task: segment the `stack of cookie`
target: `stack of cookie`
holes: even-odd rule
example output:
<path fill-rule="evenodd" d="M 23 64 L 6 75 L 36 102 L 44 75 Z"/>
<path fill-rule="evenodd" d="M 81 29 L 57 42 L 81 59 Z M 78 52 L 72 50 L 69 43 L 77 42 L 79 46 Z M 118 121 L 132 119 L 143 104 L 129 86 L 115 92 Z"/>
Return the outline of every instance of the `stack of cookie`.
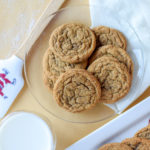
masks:
<path fill-rule="evenodd" d="M 148 125 L 148 126 L 140 130 L 135 134 L 133 138 L 128 138 L 123 141 L 121 142 L 123 143 L 112 143 L 103 145 L 100 149 L 99 147 L 99 150 L 150 150 L 150 125 Z"/>
<path fill-rule="evenodd" d="M 126 46 L 127 46 L 125 37 L 117 30 L 102 26 L 95 28 L 92 30 L 85 25 L 77 23 L 70 23 L 59 26 L 55 29 L 50 36 L 49 47 L 45 53 L 43 59 L 43 74 L 44 82 L 49 89 L 53 92 L 54 98 L 59 105 L 64 108 L 71 112 L 78 112 L 94 107 L 98 102 L 109 103 L 113 103 L 117 101 L 123 97 L 127 94 L 130 88 L 133 74 L 133 63 L 130 57 L 126 51 Z"/>

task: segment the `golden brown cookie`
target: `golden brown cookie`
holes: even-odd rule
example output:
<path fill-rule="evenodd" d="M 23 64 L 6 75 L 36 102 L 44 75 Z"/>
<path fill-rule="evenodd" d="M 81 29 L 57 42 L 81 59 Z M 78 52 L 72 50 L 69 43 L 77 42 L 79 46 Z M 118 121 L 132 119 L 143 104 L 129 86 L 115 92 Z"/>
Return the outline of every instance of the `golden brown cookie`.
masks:
<path fill-rule="evenodd" d="M 125 139 L 122 143 L 127 145 L 133 149 L 131 150 L 150 150 L 150 142 L 148 140 L 137 138 L 127 138 L 129 139 Z"/>
<path fill-rule="evenodd" d="M 102 56 L 94 61 L 88 68 L 88 71 L 92 73 L 99 81 L 101 85 L 101 97 L 100 102 L 109 103 L 109 104 L 113 103 L 117 101 L 123 97 L 127 94 L 130 88 L 131 83 L 131 79 L 130 75 L 127 70 L 126 66 L 118 62 L 118 60 L 110 56 Z"/>
<path fill-rule="evenodd" d="M 90 73 L 83 69 L 72 69 L 67 71 L 59 77 L 60 78 L 56 81 L 53 92 L 54 96 L 55 99 L 58 104 L 65 109 L 71 112 L 78 112 L 89 109 L 96 105 L 96 104 L 99 100 L 101 95 L 101 90 L 100 85 L 97 79 Z"/>
<path fill-rule="evenodd" d="M 99 47 L 92 55 L 89 60 L 90 64 L 95 60 L 100 57 L 105 56 L 110 56 L 114 57 L 121 63 L 125 64 L 128 70 L 132 77 L 133 75 L 133 62 L 131 58 L 126 51 L 125 52 L 122 48 L 116 47 L 112 45 L 107 45 L 105 46 Z"/>
<path fill-rule="evenodd" d="M 54 76 L 49 75 L 44 72 L 43 73 L 43 79 L 44 83 L 52 93 L 54 86 L 54 85 L 56 81 L 57 79 L 59 79 Z"/>
<path fill-rule="evenodd" d="M 138 131 L 135 135 L 135 137 L 141 138 L 144 139 L 150 140 L 150 125 L 148 125 L 148 126 Z"/>
<path fill-rule="evenodd" d="M 82 62 L 86 60 L 87 60 L 94 50 L 96 45 L 96 39 L 94 34 L 92 30 L 88 27 L 82 24 L 74 23 L 67 23 L 69 24 L 64 24 L 56 28 L 52 33 L 50 37 L 50 41 L 49 42 L 51 50 L 62 60 L 69 63 L 75 63 Z"/>
<path fill-rule="evenodd" d="M 126 50 L 127 44 L 126 38 L 124 36 L 121 32 L 115 29 L 110 28 L 105 26 L 99 26 L 94 28 L 93 29 L 93 30 L 96 36 L 96 45 L 97 47 L 107 45 L 115 45 L 113 46 L 119 47 L 125 50 Z"/>
<path fill-rule="evenodd" d="M 80 69 L 80 68 L 82 69 L 86 68 L 87 65 L 87 61 L 81 62 L 82 63 L 71 64 L 63 61 L 52 52 L 50 48 L 48 49 L 47 49 L 44 55 L 43 59 L 43 63 L 44 81 L 45 83 L 49 88 L 51 90 L 53 89 L 55 81 L 57 80 L 60 75 L 66 71 L 66 70 L 75 68 Z"/>
<path fill-rule="evenodd" d="M 99 150 L 132 150 L 128 145 L 120 143 L 109 143 L 111 144 L 106 144 L 99 148 Z"/>

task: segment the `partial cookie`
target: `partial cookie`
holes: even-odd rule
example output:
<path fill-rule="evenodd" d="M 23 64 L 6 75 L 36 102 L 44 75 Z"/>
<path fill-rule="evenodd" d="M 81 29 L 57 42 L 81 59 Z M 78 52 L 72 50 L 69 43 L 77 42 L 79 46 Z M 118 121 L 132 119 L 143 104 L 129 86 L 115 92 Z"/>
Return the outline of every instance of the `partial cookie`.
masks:
<path fill-rule="evenodd" d="M 113 45 L 117 47 L 119 47 L 125 50 L 126 50 L 127 44 L 126 38 L 124 36 L 121 32 L 115 29 L 110 28 L 105 26 L 99 26 L 94 28 L 93 29 L 93 30 L 96 36 L 96 46 L 98 47 L 106 45 Z"/>
<path fill-rule="evenodd" d="M 94 61 L 88 68 L 88 71 L 92 73 L 99 81 L 101 85 L 101 90 L 102 90 L 100 102 L 109 103 L 109 104 L 113 103 L 117 101 L 126 95 L 129 91 L 131 84 L 131 79 L 130 75 L 127 70 L 126 66 L 118 62 L 117 59 L 114 58 L 110 56 L 102 56 Z"/>
<path fill-rule="evenodd" d="M 75 63 L 82 62 L 86 60 L 87 60 L 94 50 L 96 45 L 96 39 L 94 34 L 92 30 L 88 27 L 82 24 L 74 23 L 67 23 L 69 24 L 65 24 L 58 27 L 52 32 L 49 43 L 50 45 L 51 50 L 62 60 L 69 63 Z"/>
<path fill-rule="evenodd" d="M 43 66 L 44 76 L 44 80 L 45 84 L 49 87 L 50 90 L 52 90 L 55 82 L 61 74 L 65 72 L 67 70 L 75 68 L 79 69 L 83 69 L 86 68 L 87 64 L 87 61 L 81 62 L 82 63 L 72 64 L 68 63 L 63 61 L 52 52 L 51 49 L 47 49 L 45 53 L 43 59 Z"/>
<path fill-rule="evenodd" d="M 133 75 L 133 63 L 131 58 L 126 51 L 125 51 L 121 48 L 116 47 L 112 45 L 105 45 L 107 46 L 103 46 L 99 48 L 94 52 L 89 60 L 90 62 L 90 64 L 95 60 L 100 57 L 105 56 L 110 56 L 114 57 L 121 63 L 125 64 L 128 70 L 132 77 Z"/>
<path fill-rule="evenodd" d="M 52 93 L 54 86 L 54 85 L 57 79 L 55 76 L 49 76 L 51 75 L 48 76 L 44 71 L 43 74 L 43 79 L 44 83 Z"/>
<path fill-rule="evenodd" d="M 144 139 L 150 140 L 150 125 L 148 125 L 148 126 L 138 131 L 135 135 L 135 137 L 141 138 Z"/>
<path fill-rule="evenodd" d="M 59 77 L 60 78 L 56 81 L 53 92 L 55 100 L 59 105 L 60 106 L 71 112 L 78 112 L 89 109 L 96 105 L 96 104 L 99 100 L 101 95 L 101 90 L 100 85 L 97 79 L 90 73 L 83 69 L 72 69 L 67 71 Z"/>
<path fill-rule="evenodd" d="M 106 144 L 99 148 L 99 150 L 132 150 L 128 145 L 120 143 L 109 143 L 111 144 Z"/>
<path fill-rule="evenodd" d="M 136 138 L 127 138 L 129 139 L 125 139 L 122 143 L 127 145 L 133 149 L 134 150 L 150 150 L 150 142 L 147 140 Z"/>

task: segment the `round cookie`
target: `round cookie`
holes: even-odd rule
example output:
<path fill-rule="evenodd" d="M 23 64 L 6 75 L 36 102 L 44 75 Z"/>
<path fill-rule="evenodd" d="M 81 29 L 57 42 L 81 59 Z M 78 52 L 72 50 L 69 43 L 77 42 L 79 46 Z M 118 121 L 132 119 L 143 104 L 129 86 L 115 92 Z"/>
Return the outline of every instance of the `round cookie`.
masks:
<path fill-rule="evenodd" d="M 131 58 L 126 51 L 125 52 L 122 48 L 116 47 L 112 45 L 107 45 L 105 46 L 99 47 L 92 55 L 89 60 L 90 64 L 95 60 L 100 57 L 105 56 L 110 56 L 114 57 L 121 63 L 125 64 L 128 70 L 132 77 L 133 75 L 133 62 Z"/>
<path fill-rule="evenodd" d="M 120 143 L 109 143 L 111 144 L 106 144 L 99 148 L 99 150 L 132 150 L 128 145 Z"/>
<path fill-rule="evenodd" d="M 148 126 L 138 131 L 135 135 L 135 137 L 141 138 L 144 139 L 150 140 L 150 125 L 148 125 Z"/>
<path fill-rule="evenodd" d="M 127 138 L 129 139 L 125 139 L 125 140 L 121 142 L 124 144 L 128 145 L 130 147 L 134 150 L 150 150 L 150 142 L 148 140 L 136 138 Z"/>
<path fill-rule="evenodd" d="M 131 79 L 130 74 L 129 74 L 125 65 L 118 62 L 117 59 L 114 58 L 110 56 L 102 56 L 94 61 L 88 68 L 88 71 L 92 73 L 99 81 L 101 85 L 101 97 L 100 102 L 108 103 L 109 104 L 113 103 L 117 101 L 123 97 L 127 94 L 130 88 L 131 84 Z"/>
<path fill-rule="evenodd" d="M 60 78 L 56 81 L 53 92 L 55 100 L 59 105 L 60 106 L 67 110 L 71 112 L 78 112 L 89 109 L 96 105 L 96 104 L 99 100 L 101 95 L 101 90 L 100 85 L 98 81 L 92 74 L 87 71 L 83 69 L 72 69 L 67 71 L 59 77 Z"/>
<path fill-rule="evenodd" d="M 67 23 L 69 24 L 64 24 L 56 28 L 51 34 L 49 44 L 52 51 L 62 60 L 69 63 L 75 63 L 82 62 L 86 60 L 87 60 L 94 50 L 96 45 L 96 39 L 95 35 L 92 30 L 88 27 L 82 24 L 76 23 Z"/>
<path fill-rule="evenodd" d="M 52 52 L 50 48 L 48 49 L 47 49 L 44 55 L 43 60 L 43 68 L 44 76 L 43 74 L 44 82 L 49 88 L 51 90 L 53 89 L 55 81 L 57 80 L 59 76 L 67 70 L 75 68 L 79 69 L 83 69 L 86 68 L 87 64 L 87 61 L 81 62 L 82 63 L 71 64 L 63 61 Z"/>
<path fill-rule="evenodd" d="M 96 45 L 97 47 L 107 45 L 115 45 L 113 46 L 119 47 L 125 50 L 126 50 L 127 44 L 126 38 L 124 36 L 121 32 L 115 29 L 110 28 L 105 26 L 99 26 L 94 28 L 93 29 L 93 30 L 96 36 Z"/>

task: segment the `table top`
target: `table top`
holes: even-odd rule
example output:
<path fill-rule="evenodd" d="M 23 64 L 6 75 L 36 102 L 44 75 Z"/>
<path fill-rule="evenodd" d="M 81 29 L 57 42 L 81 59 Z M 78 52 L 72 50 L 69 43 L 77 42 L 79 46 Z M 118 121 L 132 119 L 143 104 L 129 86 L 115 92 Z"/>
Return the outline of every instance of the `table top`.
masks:
<path fill-rule="evenodd" d="M 15 50 L 19 48 L 24 39 L 31 30 L 34 24 L 50 0 L 36 0 L 28 1 L 24 0 L 20 1 L 19 0 L 15 0 L 13 1 L 0 1 L 0 23 L 1 21 L 0 28 L 0 58 L 5 58 L 10 56 Z M 117 115 L 104 121 L 90 124 L 78 124 L 66 122 L 55 117 L 51 115 L 47 112 L 39 105 L 31 94 L 28 88 L 26 82 L 23 89 L 17 97 L 15 101 L 8 112 L 9 113 L 20 110 L 27 111 L 46 116 L 51 122 L 54 129 L 56 131 L 57 141 L 56 149 L 59 150 L 65 149 L 67 147 L 96 129 L 102 126 L 114 118 L 118 116 Z M 84 4 L 89 5 L 88 0 L 67 0 L 63 6 L 61 7 Z M 136 104 L 148 96 L 150 96 L 150 88 L 148 88 L 128 109 Z M 19 22 L 22 18 L 23 25 Z"/>

